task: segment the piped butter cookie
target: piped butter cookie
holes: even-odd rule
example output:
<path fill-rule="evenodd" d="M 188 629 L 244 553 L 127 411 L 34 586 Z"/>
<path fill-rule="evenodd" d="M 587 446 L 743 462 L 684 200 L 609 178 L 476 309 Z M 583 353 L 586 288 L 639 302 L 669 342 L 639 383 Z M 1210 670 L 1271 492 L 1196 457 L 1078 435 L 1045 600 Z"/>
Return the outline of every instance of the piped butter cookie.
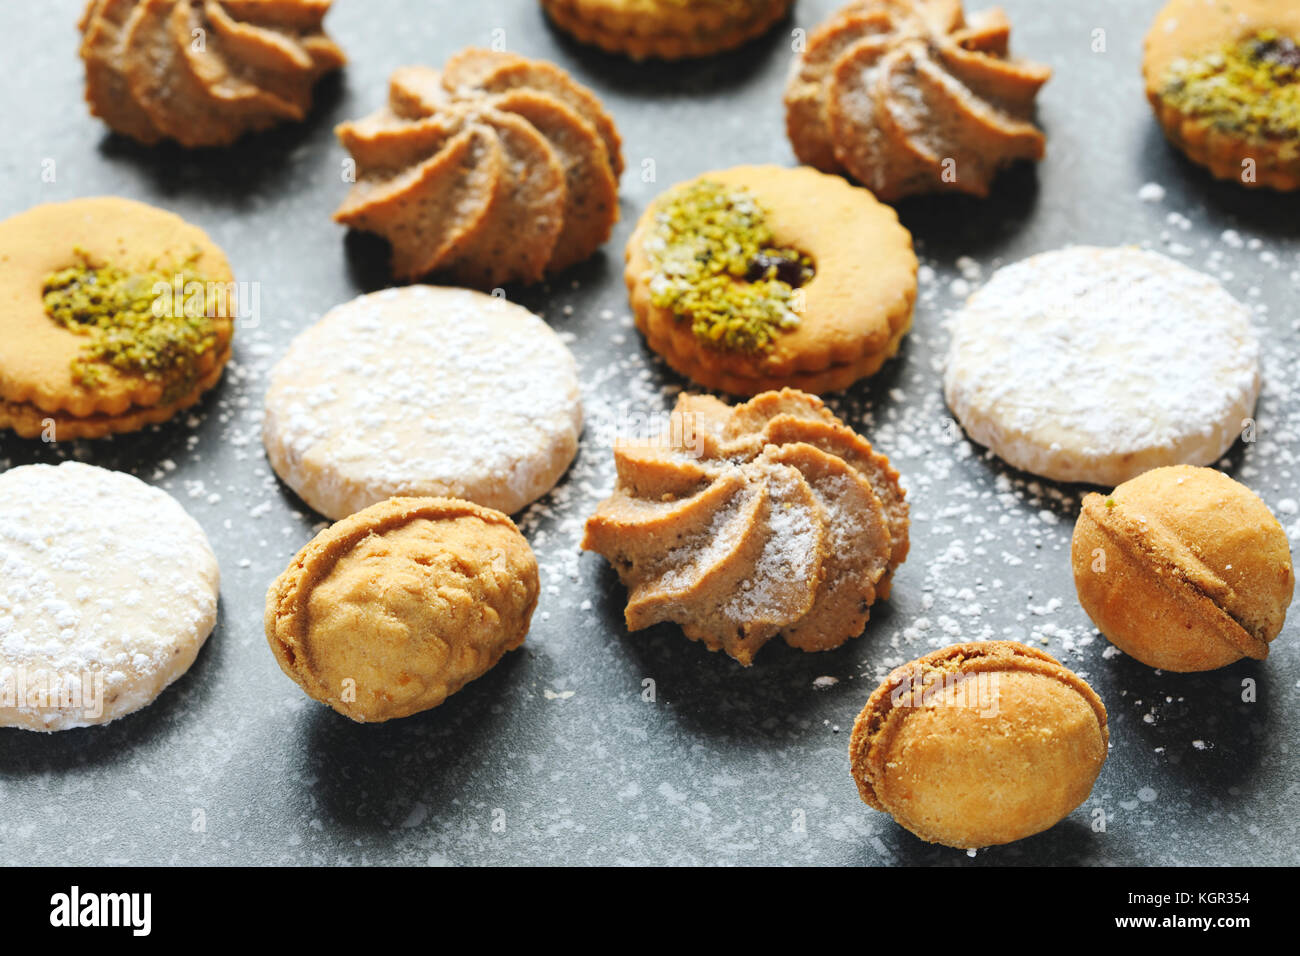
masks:
<path fill-rule="evenodd" d="M 1250 187 L 1269 187 L 1286 191 L 1300 189 L 1300 4 L 1275 0 L 1173 0 L 1161 10 L 1147 36 L 1143 69 L 1147 94 L 1165 134 L 1193 161 L 1208 168 L 1214 176 Z"/>
<path fill-rule="evenodd" d="M 134 430 L 165 419 L 192 405 L 217 382 L 230 355 L 236 291 L 227 258 L 203 231 L 170 213 L 134 201 L 104 197 L 37 206 L 0 224 L 0 428 L 11 428 L 24 437 L 91 438 Z"/>
<path fill-rule="evenodd" d="M 616 487 L 587 521 L 582 547 L 607 557 L 629 590 L 625 621 L 631 631 L 669 620 L 681 626 L 685 635 L 748 665 L 764 643 L 781 634 L 789 645 L 808 651 L 831 650 L 863 632 L 873 602 L 888 597 L 894 573 L 909 551 L 908 509 L 897 471 L 866 440 L 839 421 L 815 396 L 790 389 L 760 395 L 734 408 L 708 395 L 682 395 L 672 413 L 670 428 L 659 438 L 615 445 Z"/>
<path fill-rule="evenodd" d="M 751 166 L 707 173 L 658 197 L 644 213 L 627 246 L 625 276 L 635 320 L 647 342 L 674 370 L 704 386 L 744 396 L 788 386 L 815 393 L 840 390 L 875 372 L 896 352 L 911 324 L 916 294 L 917 263 L 910 235 L 891 208 L 876 201 L 868 191 L 812 169 Z"/>
<path fill-rule="evenodd" d="M 1259 345 L 1247 310 L 1215 280 L 1164 256 L 1135 248 L 1076 247 L 1035 256 L 997 271 L 954 317 L 944 382 L 946 402 L 969 436 L 1015 467 L 1055 480 L 1112 486 L 1157 466 L 1210 463 L 1226 452 L 1248 426 L 1260 390 Z"/>
<path fill-rule="evenodd" d="M 590 257 L 607 238 L 618 217 L 617 182 L 623 168 L 620 137 L 609 115 L 594 95 L 553 64 L 503 52 L 469 48 L 453 56 L 440 71 L 425 67 L 405 67 L 391 74 L 388 104 L 367 118 L 340 125 L 335 132 L 356 163 L 356 182 L 334 219 L 347 226 L 385 236 L 392 246 L 391 269 L 396 278 L 410 280 L 435 272 L 459 284 L 488 289 L 509 282 L 532 283 Z"/>
<path fill-rule="evenodd" d="M 190 667 L 216 622 L 219 584 L 218 563 L 202 529 L 169 495 L 127 474 L 68 461 L 58 466 L 34 465 L 15 467 L 0 475 L 0 726 L 52 731 L 105 723 L 147 706 Z"/>
<path fill-rule="evenodd" d="M 557 26 L 583 43 L 599 47 L 607 52 L 626 55 L 636 59 L 658 58 L 668 60 L 707 56 L 735 48 L 765 33 L 786 16 L 794 0 L 541 0 L 542 7 Z"/>
<path fill-rule="evenodd" d="M 394 496 L 445 496 L 463 498 L 512 514 L 551 490 L 576 454 L 583 421 L 575 360 L 560 338 L 537 316 L 501 298 L 463 289 L 412 286 L 373 293 L 336 307 L 298 336 L 273 370 L 264 409 L 263 438 L 269 460 L 279 476 L 313 509 L 334 520 Z"/>
<path fill-rule="evenodd" d="M 117 132 L 150 145 L 169 138 L 186 147 L 226 146 L 244 135 L 285 121 L 303 121 L 311 107 L 313 86 L 324 75 L 345 65 L 344 53 L 323 33 L 322 22 L 332 0 L 89 0 L 79 24 L 82 35 L 80 53 L 86 67 L 85 96 L 91 110 Z"/>
<path fill-rule="evenodd" d="M 307 544 L 268 591 L 265 612 L 265 635 L 281 669 L 309 695 L 357 722 L 377 722 L 406 716 L 441 705 L 446 698 L 491 669 L 504 654 L 524 642 L 539 595 L 538 567 L 530 546 L 506 515 L 465 501 L 434 498 L 395 498 L 374 505 L 329 527 Z"/>

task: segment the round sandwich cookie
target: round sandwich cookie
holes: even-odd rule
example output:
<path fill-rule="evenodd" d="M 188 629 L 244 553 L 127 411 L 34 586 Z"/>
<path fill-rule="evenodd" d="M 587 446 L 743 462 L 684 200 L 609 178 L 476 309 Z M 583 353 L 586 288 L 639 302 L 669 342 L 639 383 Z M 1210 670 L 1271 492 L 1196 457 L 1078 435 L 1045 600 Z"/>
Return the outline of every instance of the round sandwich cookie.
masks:
<path fill-rule="evenodd" d="M 219 566 L 203 530 L 168 494 L 129 475 L 75 462 L 57 465 L 26 465 L 0 473 L 0 694 L 0 725 L 47 732 L 103 724 L 145 707 L 190 667 L 217 620 Z"/>
<path fill-rule="evenodd" d="M 278 475 L 315 511 L 336 520 L 393 496 L 443 496 L 464 498 L 512 515 L 549 491 L 565 472 L 577 450 L 582 414 L 575 359 L 557 335 L 539 317 L 504 299 L 464 289 L 412 286 L 371 293 L 335 308 L 297 337 L 273 371 L 265 404 L 263 439 L 269 460 Z"/>
<path fill-rule="evenodd" d="M 1248 310 L 1212 278 L 1161 255 L 1135 248 L 1076 247 L 1038 255 L 997 271 L 954 317 L 944 382 L 947 404 L 970 437 L 1016 468 L 1054 480 L 1112 486 L 1157 466 L 1211 463 L 1226 452 L 1248 426 L 1260 390 L 1259 345 Z"/>
<path fill-rule="evenodd" d="M 0 424 L 24 437 L 95 438 L 159 422 L 192 405 L 218 381 L 230 356 L 236 303 L 233 275 L 226 257 L 203 231 L 169 212 L 126 199 L 101 197 L 38 206 L 0 223 Z"/>
<path fill-rule="evenodd" d="M 538 566 L 530 546 L 506 515 L 462 500 L 430 498 L 393 498 L 365 509 L 327 528 L 306 545 L 268 591 L 265 612 L 265 635 L 281 669 L 310 696 L 357 722 L 383 722 L 430 709 L 493 667 L 504 654 L 523 643 L 539 596 Z"/>
<path fill-rule="evenodd" d="M 704 57 L 736 48 L 766 33 L 788 14 L 794 0 L 541 0 L 542 7 L 555 25 L 581 42 L 638 60 L 653 58 L 668 60 Z"/>
<path fill-rule="evenodd" d="M 1214 176 L 1252 188 L 1267 187 L 1285 191 L 1300 189 L 1300 4 L 1275 0 L 1172 0 L 1158 14 L 1146 38 L 1143 68 L 1147 96 L 1168 139 L 1197 164 L 1207 167 Z"/>
<path fill-rule="evenodd" d="M 648 207 L 627 245 L 625 276 L 634 317 L 650 348 L 679 373 L 706 387 L 746 396 L 788 386 L 812 393 L 840 390 L 875 372 L 896 352 L 911 324 L 917 288 L 917 262 L 910 233 L 900 224 L 894 210 L 845 180 L 804 167 L 749 166 L 708 173 L 671 189 Z"/>

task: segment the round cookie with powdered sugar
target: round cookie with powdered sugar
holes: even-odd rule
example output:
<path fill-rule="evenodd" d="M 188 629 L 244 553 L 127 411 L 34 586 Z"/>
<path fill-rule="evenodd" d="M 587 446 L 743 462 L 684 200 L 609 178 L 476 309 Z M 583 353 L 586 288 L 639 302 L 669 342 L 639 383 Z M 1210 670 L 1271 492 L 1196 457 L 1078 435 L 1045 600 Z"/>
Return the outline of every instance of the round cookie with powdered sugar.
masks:
<path fill-rule="evenodd" d="M 0 697 L 0 725 L 46 732 L 102 724 L 143 708 L 189 668 L 216 622 L 219 584 L 218 562 L 201 527 L 168 494 L 126 474 L 71 461 L 58 465 L 24 465 L 0 474 Z"/>
<path fill-rule="evenodd" d="M 265 406 L 262 439 L 275 472 L 313 509 L 335 521 L 393 496 L 457 496 L 511 515 L 548 492 L 566 471 L 577 450 L 582 414 L 575 359 L 556 334 L 539 317 L 505 300 L 469 290 L 416 285 L 369 294 L 337 307 L 296 338 L 273 371 Z"/>
<path fill-rule="evenodd" d="M 1226 453 L 1247 426 L 1260 391 L 1259 346 L 1247 309 L 1212 278 L 1161 255 L 1136 248 L 1076 247 L 1039 255 L 999 270 L 954 317 L 945 377 L 945 400 L 970 437 L 1015 467 L 1054 480 L 1114 486 L 1155 467 L 1178 464 L 1207 465 Z"/>

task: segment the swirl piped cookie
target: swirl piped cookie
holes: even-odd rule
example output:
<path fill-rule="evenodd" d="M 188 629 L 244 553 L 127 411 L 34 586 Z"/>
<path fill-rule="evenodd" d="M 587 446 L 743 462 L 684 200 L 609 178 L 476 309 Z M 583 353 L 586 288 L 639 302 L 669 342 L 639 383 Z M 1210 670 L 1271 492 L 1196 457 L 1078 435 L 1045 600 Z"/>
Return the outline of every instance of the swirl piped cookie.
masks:
<path fill-rule="evenodd" d="M 82 37 L 80 53 L 86 67 L 86 99 L 92 112 L 117 132 L 149 145 L 169 138 L 186 147 L 228 146 L 246 133 L 262 130 L 282 122 L 303 120 L 311 108 L 313 87 L 322 76 L 345 65 L 343 52 L 323 31 L 322 22 L 332 0 L 90 0 L 80 22 Z"/>
<path fill-rule="evenodd" d="M 794 0 L 540 0 L 551 21 L 581 42 L 637 59 L 656 58 L 668 60 L 707 56 L 735 48 L 765 33 L 787 15 Z"/>
<path fill-rule="evenodd" d="M 1017 161 L 1043 158 L 1046 138 L 1032 122 L 1036 94 L 1052 73 L 1046 66 L 1008 58 L 1010 24 L 1000 8 L 965 17 L 960 0 L 859 0 L 846 6 L 808 36 L 806 48 L 791 75 L 785 95 L 787 132 L 800 161 L 824 171 L 850 175 L 887 201 L 918 193 L 956 191 L 985 197 L 997 172 Z"/>
<path fill-rule="evenodd" d="M 816 397 L 790 389 L 762 394 L 735 408 L 706 395 L 682 395 L 672 413 L 670 429 L 660 438 L 616 444 L 617 487 L 587 521 L 582 547 L 607 557 L 628 589 L 625 622 L 631 631 L 667 621 L 679 624 L 686 635 L 749 666 L 759 648 L 777 635 L 804 651 L 830 650 L 861 634 L 875 600 L 888 597 L 894 573 L 908 552 L 908 509 L 897 471 L 866 440 L 836 418 Z"/>
<path fill-rule="evenodd" d="M 412 279 L 436 272 L 464 285 L 489 289 L 507 282 L 533 282 L 590 257 L 607 238 L 618 217 L 617 183 L 623 167 L 620 138 L 611 118 L 594 95 L 553 64 L 506 53 L 468 48 L 450 59 L 441 71 L 423 67 L 404 67 L 391 75 L 388 106 L 361 120 L 340 125 L 335 132 L 356 163 L 356 182 L 334 219 L 350 227 L 383 235 L 392 245 L 391 269 L 397 278 Z"/>
<path fill-rule="evenodd" d="M 1300 5 L 1274 0 L 1173 0 L 1162 9 L 1147 36 L 1143 69 L 1148 97 L 1167 137 L 1193 161 L 1208 168 L 1214 176 L 1250 187 L 1266 186 L 1285 191 L 1300 189 Z"/>
<path fill-rule="evenodd" d="M 707 173 L 662 195 L 647 209 L 627 245 L 625 278 L 636 323 L 649 345 L 677 372 L 706 387 L 747 396 L 787 386 L 817 393 L 842 389 L 875 372 L 896 352 L 911 324 L 916 292 L 917 263 L 910 235 L 891 208 L 876 201 L 869 192 L 812 169 L 750 166 Z"/>
<path fill-rule="evenodd" d="M 56 440 L 100 437 L 161 422 L 193 404 L 219 380 L 231 351 L 237 292 L 227 258 L 202 230 L 163 210 L 130 200 L 104 196 L 38 206 L 0 223 L 0 428 L 11 428 L 22 436 Z"/>

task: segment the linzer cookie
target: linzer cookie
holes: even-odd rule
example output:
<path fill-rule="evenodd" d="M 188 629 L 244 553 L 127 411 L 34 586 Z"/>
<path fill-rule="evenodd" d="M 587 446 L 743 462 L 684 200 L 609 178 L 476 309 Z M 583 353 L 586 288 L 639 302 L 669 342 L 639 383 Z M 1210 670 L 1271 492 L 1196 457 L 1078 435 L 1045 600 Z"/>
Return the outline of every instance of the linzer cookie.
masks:
<path fill-rule="evenodd" d="M 48 439 L 94 438 L 159 422 L 194 404 L 220 377 L 229 356 L 236 305 L 233 278 L 226 257 L 204 232 L 170 213 L 134 201 L 109 197 L 42 205 L 0 223 L 0 424 L 28 438 L 42 435 Z"/>
<path fill-rule="evenodd" d="M 343 52 L 323 33 L 322 20 L 332 0 L 90 0 L 81 18 L 81 55 L 86 67 L 86 99 L 92 112 L 117 132 L 150 145 L 169 138 L 187 147 L 228 146 L 246 133 L 262 130 L 282 122 L 304 120 L 311 106 L 313 88 L 319 78 L 345 64 Z"/>
<path fill-rule="evenodd" d="M 623 167 L 620 139 L 612 120 L 594 95 L 553 64 L 505 53 L 470 48 L 454 56 L 441 71 L 423 67 L 401 68 L 391 76 L 388 106 L 361 120 L 340 125 L 335 132 L 356 161 L 356 182 L 334 219 L 350 227 L 383 235 L 392 245 L 391 269 L 397 278 L 411 280 L 434 272 L 458 284 L 489 289 L 508 282 L 534 282 L 586 259 L 607 239 L 618 216 L 617 183 Z"/>
<path fill-rule="evenodd" d="M 957 191 L 985 197 L 998 171 L 1019 160 L 1041 160 L 1045 149 L 1044 135 L 1032 122 L 1036 95 L 1052 72 L 1045 66 L 1008 57 L 1010 24 L 1000 8 L 965 17 L 960 0 L 856 0 L 810 34 L 805 49 L 792 72 L 785 95 L 787 132 L 799 160 L 826 172 L 848 174 L 888 202 L 917 193 Z"/>
<path fill-rule="evenodd" d="M 894 573 L 908 553 L 908 510 L 898 474 L 883 455 L 832 415 L 817 397 L 791 389 L 763 394 L 733 408 L 710 396 L 684 395 L 678 400 L 665 441 L 620 442 L 614 450 L 618 484 L 587 521 L 582 547 L 606 556 L 629 590 L 625 624 L 634 631 L 668 620 L 680 625 L 685 635 L 748 665 L 762 645 L 781 634 L 789 645 L 808 651 L 829 650 L 862 633 L 874 601 L 888 597 Z"/>
<path fill-rule="evenodd" d="M 1300 4 L 1275 0 L 1173 0 L 1160 11 L 1145 41 L 1144 74 L 1147 94 L 1165 134 L 1190 160 L 1208 168 L 1214 176 L 1250 187 L 1267 187 L 1287 191 L 1300 189 Z"/>
<path fill-rule="evenodd" d="M 657 58 L 669 60 L 706 56 L 732 49 L 764 34 L 787 15 L 794 0 L 541 0 L 542 6 L 555 24 L 581 42 L 636 59 Z"/>
<path fill-rule="evenodd" d="M 627 246 L 625 278 L 636 323 L 649 345 L 678 372 L 702 385 L 743 396 L 788 386 L 816 393 L 843 389 L 878 370 L 897 350 L 910 327 L 916 294 L 917 263 L 910 236 L 892 209 L 876 201 L 869 192 L 811 169 L 752 166 L 707 173 L 662 195 L 646 210 Z"/>

